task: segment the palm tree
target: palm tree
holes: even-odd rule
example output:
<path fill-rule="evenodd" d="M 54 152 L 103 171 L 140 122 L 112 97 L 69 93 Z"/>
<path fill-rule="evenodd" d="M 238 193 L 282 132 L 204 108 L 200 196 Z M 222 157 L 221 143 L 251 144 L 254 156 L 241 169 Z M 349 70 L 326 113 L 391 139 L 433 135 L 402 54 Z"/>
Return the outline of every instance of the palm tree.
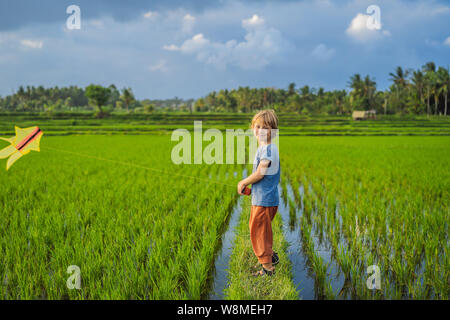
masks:
<path fill-rule="evenodd" d="M 355 98 L 359 98 L 362 97 L 364 88 L 363 80 L 361 78 L 360 74 L 356 74 L 350 78 L 350 80 L 347 85 L 352 89 L 353 89 L 350 93 L 350 101 L 352 108 L 354 107 L 353 103 L 355 99 Z"/>
<path fill-rule="evenodd" d="M 370 79 L 369 75 L 367 75 L 364 80 L 363 85 L 363 87 L 364 97 L 367 104 L 367 107 L 370 108 L 373 106 L 374 95 L 376 91 L 376 84 L 375 80 Z"/>
<path fill-rule="evenodd" d="M 448 93 L 450 85 L 450 75 L 449 70 L 441 67 L 439 67 L 438 72 L 438 77 L 440 81 L 439 95 L 442 93 L 444 97 L 445 104 L 443 105 L 445 106 L 444 110 L 444 114 L 446 117 L 447 113 L 448 97 Z"/>
<path fill-rule="evenodd" d="M 344 103 L 346 95 L 346 91 L 344 90 L 339 90 L 335 91 L 333 96 L 334 98 L 334 104 L 336 107 L 336 113 L 339 114 L 343 114 L 344 112 Z"/>
<path fill-rule="evenodd" d="M 384 105 L 383 103 L 384 115 L 386 115 L 387 114 L 387 110 L 389 103 L 390 94 L 392 94 L 388 91 L 390 90 L 386 90 L 384 93 Z"/>
<path fill-rule="evenodd" d="M 349 83 L 348 81 L 348 86 L 353 89 L 350 94 L 350 100 L 353 108 L 353 103 L 355 99 L 359 101 L 359 104 L 363 106 L 364 110 L 373 107 L 374 96 L 376 92 L 376 83 L 374 79 L 371 79 L 368 74 L 363 80 L 359 74 L 355 74 L 355 75 L 351 77 Z"/>
<path fill-rule="evenodd" d="M 430 74 L 429 82 L 430 80 L 431 93 L 432 93 L 434 97 L 435 107 L 434 114 L 437 115 L 438 104 L 439 100 L 439 92 L 440 80 L 437 73 L 435 72 L 433 73 Z"/>
<path fill-rule="evenodd" d="M 414 71 L 413 74 L 412 81 L 415 87 L 415 88 L 419 95 L 420 101 L 423 102 L 423 94 L 424 84 L 425 80 L 424 75 L 419 69 L 418 71 Z"/>
<path fill-rule="evenodd" d="M 16 94 L 17 97 L 19 101 L 19 106 L 22 107 L 24 103 L 26 98 L 26 94 L 24 89 L 23 86 L 20 86 Z"/>
<path fill-rule="evenodd" d="M 426 79 L 424 73 L 420 70 L 413 72 L 412 82 L 414 86 L 415 91 L 416 91 L 419 98 L 420 104 L 420 108 L 421 110 L 424 103 L 423 94 L 424 96 L 424 90 Z"/>
<path fill-rule="evenodd" d="M 389 73 L 390 77 L 391 75 L 390 81 L 391 79 L 394 83 L 396 88 L 397 100 L 399 97 L 399 91 L 402 92 L 401 90 L 402 90 L 406 87 L 408 83 L 408 79 L 407 78 L 409 75 L 410 71 L 408 70 L 403 70 L 401 66 L 398 66 L 395 73 Z"/>
<path fill-rule="evenodd" d="M 348 86 L 354 90 L 358 92 L 362 92 L 362 82 L 363 82 L 361 78 L 360 74 L 355 74 L 355 75 L 351 77 L 349 83 L 348 81 Z"/>
<path fill-rule="evenodd" d="M 300 89 L 301 93 L 301 95 L 302 99 L 306 102 L 309 101 L 310 95 L 310 89 L 308 85 L 306 85 Z"/>
<path fill-rule="evenodd" d="M 133 94 L 131 88 L 123 88 L 122 93 L 121 99 L 124 103 L 126 107 L 127 113 L 129 110 L 129 106 L 135 99 Z"/>
<path fill-rule="evenodd" d="M 435 66 L 434 62 L 427 62 L 422 68 L 422 70 L 425 74 L 425 81 L 427 100 L 427 117 L 429 116 L 430 108 L 430 97 L 432 85 L 433 77 L 432 75 L 435 73 L 436 66 Z"/>
<path fill-rule="evenodd" d="M 295 94 L 295 88 L 296 84 L 293 82 L 289 84 L 288 89 L 288 95 L 290 96 L 294 94 Z"/>

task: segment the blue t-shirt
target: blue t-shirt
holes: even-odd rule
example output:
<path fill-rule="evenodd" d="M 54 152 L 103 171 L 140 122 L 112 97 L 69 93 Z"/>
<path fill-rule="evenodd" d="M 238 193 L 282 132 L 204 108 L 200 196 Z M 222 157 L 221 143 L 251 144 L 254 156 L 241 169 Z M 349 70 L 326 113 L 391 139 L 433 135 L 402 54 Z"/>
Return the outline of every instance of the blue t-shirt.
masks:
<path fill-rule="evenodd" d="M 270 144 L 258 147 L 255 157 L 252 172 L 255 172 L 261 160 L 265 159 L 271 161 L 269 166 L 263 179 L 252 185 L 252 205 L 268 207 L 273 206 L 278 206 L 279 204 L 278 184 L 280 180 L 280 163 L 278 150 L 275 144 Z"/>

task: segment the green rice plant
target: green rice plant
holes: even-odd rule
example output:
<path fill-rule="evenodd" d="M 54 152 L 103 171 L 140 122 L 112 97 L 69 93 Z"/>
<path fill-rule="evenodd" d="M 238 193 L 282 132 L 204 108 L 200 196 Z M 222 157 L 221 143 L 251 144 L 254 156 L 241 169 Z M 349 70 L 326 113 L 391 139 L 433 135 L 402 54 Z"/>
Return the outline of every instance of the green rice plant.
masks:
<path fill-rule="evenodd" d="M 1 186 L 0 229 L 0 251 L 4 253 L 0 267 L 0 278 L 7 279 L 7 286 L 0 286 L 4 299 L 201 299 L 207 288 L 207 276 L 214 262 L 214 254 L 218 246 L 220 233 L 237 195 L 234 188 L 228 188 L 226 184 L 234 185 L 237 181 L 233 174 L 236 166 L 173 165 L 170 159 L 171 144 L 169 137 L 147 136 L 72 136 L 68 137 L 48 137 L 41 143 L 41 153 L 24 159 L 8 172 L 0 171 Z M 81 273 L 81 290 L 70 290 L 66 285 L 69 265 L 79 266 Z M 137 164 L 138 168 L 82 157 L 83 154 L 115 160 L 119 162 Z M 82 155 L 59 153 L 45 146 L 63 149 L 73 148 Z M 135 153 L 135 146 L 139 146 L 139 152 Z"/>
<path fill-rule="evenodd" d="M 304 230 L 307 224 L 314 230 L 323 230 L 332 248 L 333 257 L 350 280 L 359 297 L 381 299 L 415 297 L 441 298 L 448 295 L 448 230 L 450 177 L 447 168 L 449 163 L 448 137 L 398 137 L 394 138 L 376 137 L 358 138 L 354 137 L 310 138 L 286 138 L 281 141 L 292 150 L 288 159 L 296 169 L 291 177 L 291 181 L 301 181 L 306 186 L 303 199 L 305 220 L 301 220 L 302 232 L 308 235 L 308 229 Z M 369 294 L 365 285 L 365 268 L 369 262 L 379 265 L 385 287 Z M 308 244 L 308 237 L 303 237 Z"/>

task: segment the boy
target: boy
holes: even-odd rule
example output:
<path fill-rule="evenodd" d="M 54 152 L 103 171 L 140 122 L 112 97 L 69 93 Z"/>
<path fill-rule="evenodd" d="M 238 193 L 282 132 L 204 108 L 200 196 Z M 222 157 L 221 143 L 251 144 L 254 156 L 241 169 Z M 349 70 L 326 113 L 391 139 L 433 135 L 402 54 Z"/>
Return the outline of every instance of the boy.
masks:
<path fill-rule="evenodd" d="M 278 186 L 280 178 L 280 164 L 278 150 L 276 146 L 270 142 L 274 136 L 278 127 L 278 118 L 273 110 L 263 110 L 256 114 L 252 120 L 251 127 L 259 145 L 255 157 L 252 174 L 238 183 L 238 194 L 243 195 L 244 190 L 248 185 L 252 184 L 251 194 L 252 196 L 252 204 L 249 224 L 250 234 L 253 250 L 263 269 L 253 274 L 255 276 L 274 274 L 275 270 L 273 263 L 278 263 L 278 256 L 272 251 L 273 237 L 271 223 L 277 211 L 279 203 Z"/>

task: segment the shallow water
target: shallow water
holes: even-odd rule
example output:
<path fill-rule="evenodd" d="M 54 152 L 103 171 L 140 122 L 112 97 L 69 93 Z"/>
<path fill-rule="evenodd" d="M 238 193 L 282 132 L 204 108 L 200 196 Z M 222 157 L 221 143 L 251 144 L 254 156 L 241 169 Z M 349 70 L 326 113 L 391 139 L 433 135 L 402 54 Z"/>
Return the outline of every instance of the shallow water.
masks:
<path fill-rule="evenodd" d="M 228 283 L 228 274 L 229 262 L 233 247 L 235 235 L 235 229 L 239 222 L 240 214 L 242 211 L 242 205 L 243 197 L 239 197 L 239 198 L 231 213 L 226 225 L 224 232 L 221 239 L 220 249 L 216 252 L 214 267 L 212 275 L 211 286 L 207 299 L 212 300 L 220 300 L 224 299 L 224 290 Z M 242 172 L 244 179 L 247 175 L 247 170 L 245 167 Z M 237 172 L 235 171 L 233 176 L 237 177 Z"/>
<path fill-rule="evenodd" d="M 300 298 L 303 299 L 315 299 L 314 281 L 314 277 L 311 276 L 307 264 L 307 258 L 303 255 L 301 245 L 300 224 L 296 223 L 293 229 L 289 223 L 290 216 L 289 213 L 289 204 L 284 201 L 281 196 L 281 187 L 279 184 L 279 194 L 280 194 L 278 211 L 282 218 L 283 222 L 283 228 L 284 236 L 289 245 L 287 253 L 292 265 L 293 281 Z M 300 213 L 297 210 L 297 221 Z M 289 193 L 289 186 L 288 188 L 288 195 Z"/>
<path fill-rule="evenodd" d="M 228 282 L 228 273 L 229 261 L 233 246 L 235 234 L 234 230 L 237 225 L 239 221 L 240 214 L 242 210 L 241 203 L 243 198 L 240 198 L 237 203 L 233 209 L 225 232 L 222 237 L 221 247 L 217 253 L 214 265 L 214 271 L 212 285 L 208 299 L 215 300 L 224 299 L 224 290 Z"/>
<path fill-rule="evenodd" d="M 300 197 L 302 204 L 300 208 L 296 207 L 296 224 L 290 222 L 291 217 L 289 213 L 290 210 L 289 203 L 284 201 L 281 196 L 281 184 L 279 187 L 280 198 L 279 211 L 283 220 L 283 230 L 286 241 L 289 243 L 288 250 L 288 255 L 292 265 L 293 280 L 301 299 L 311 300 L 319 298 L 315 283 L 315 276 L 309 265 L 309 261 L 303 249 L 303 244 L 301 226 L 299 221 L 303 213 L 304 208 L 303 204 L 304 192 L 303 185 L 300 185 L 299 190 Z M 331 245 L 325 237 L 319 237 L 318 232 L 313 226 L 311 234 L 316 252 L 321 256 L 325 264 L 329 264 L 327 270 L 327 278 L 329 279 L 334 292 L 337 293 L 346 287 L 345 278 L 341 272 L 339 267 L 332 257 Z M 294 193 L 289 182 L 286 182 L 287 196 L 294 200 Z M 338 298 L 346 298 L 345 295 Z"/>

